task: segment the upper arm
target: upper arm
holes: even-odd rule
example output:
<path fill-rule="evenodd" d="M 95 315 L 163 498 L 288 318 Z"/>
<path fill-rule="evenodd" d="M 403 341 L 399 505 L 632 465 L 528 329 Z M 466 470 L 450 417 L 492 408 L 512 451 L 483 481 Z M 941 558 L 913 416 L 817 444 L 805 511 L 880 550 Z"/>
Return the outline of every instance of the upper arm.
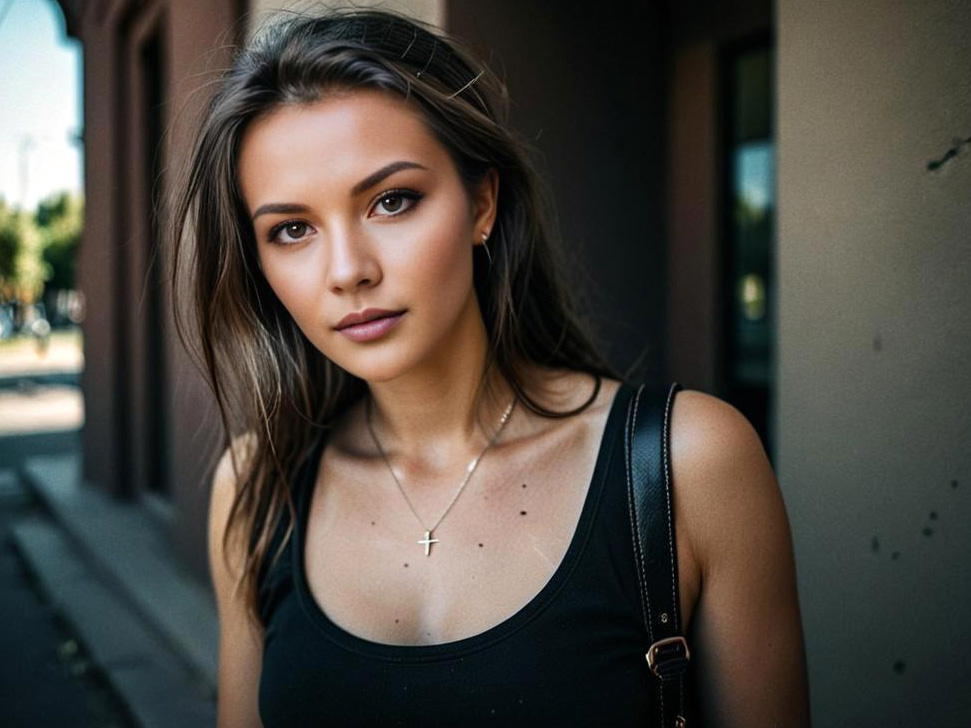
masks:
<path fill-rule="evenodd" d="M 671 425 L 672 471 L 679 519 L 701 578 L 700 591 L 690 624 L 694 684 L 700 724 L 715 726 L 809 726 L 809 710 L 805 656 L 790 530 L 780 488 L 758 436 L 746 418 L 727 403 L 703 393 L 687 390 L 676 396 Z"/>
<path fill-rule="evenodd" d="M 242 570 L 244 552 L 239 539 L 231 539 L 224 545 L 224 534 L 235 495 L 237 477 L 227 448 L 218 464 L 214 473 L 209 515 L 208 539 L 210 568 L 216 597 L 219 619 L 218 726 L 223 727 L 261 728 L 257 700 L 262 654 L 262 636 L 247 612 L 246 605 L 237 586 Z"/>

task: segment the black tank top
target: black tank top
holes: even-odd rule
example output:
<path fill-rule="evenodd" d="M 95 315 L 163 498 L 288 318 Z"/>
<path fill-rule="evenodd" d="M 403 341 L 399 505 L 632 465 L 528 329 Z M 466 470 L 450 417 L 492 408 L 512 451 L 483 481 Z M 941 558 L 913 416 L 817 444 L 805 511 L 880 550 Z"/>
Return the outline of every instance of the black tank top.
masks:
<path fill-rule="evenodd" d="M 325 437 L 321 436 L 294 482 L 297 524 L 281 558 L 260 578 L 259 609 L 265 628 L 258 708 L 265 728 L 297 728 L 305 726 L 649 726 L 656 695 L 644 657 L 647 639 L 641 617 L 626 489 L 623 434 L 626 409 L 634 388 L 623 383 L 614 397 L 578 525 L 563 559 L 547 583 L 524 607 L 497 625 L 477 635 L 444 644 L 409 646 L 379 644 L 351 634 L 332 622 L 313 599 L 302 567 L 306 518 Z"/>

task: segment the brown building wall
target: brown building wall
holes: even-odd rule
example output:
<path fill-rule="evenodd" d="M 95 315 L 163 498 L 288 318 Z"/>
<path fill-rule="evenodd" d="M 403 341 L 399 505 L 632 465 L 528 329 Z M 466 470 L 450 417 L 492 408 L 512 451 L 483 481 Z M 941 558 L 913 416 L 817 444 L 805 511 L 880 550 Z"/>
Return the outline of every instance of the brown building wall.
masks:
<path fill-rule="evenodd" d="M 446 29 L 471 43 L 507 81 L 513 103 L 512 121 L 543 153 L 554 191 L 569 264 L 579 270 L 591 295 L 589 307 L 610 358 L 622 369 L 639 362 L 638 374 L 664 378 L 666 247 L 663 240 L 664 92 L 663 17 L 659 3 L 618 3 L 597 13 L 586 3 L 561 3 L 553 10 L 548 3 L 502 0 L 486 3 L 469 0 L 453 0 L 447 6 Z"/>
<path fill-rule="evenodd" d="M 713 44 L 706 42 L 673 48 L 668 88 L 669 102 L 667 115 L 666 182 L 668 193 L 666 204 L 667 234 L 670 250 L 668 273 L 668 302 L 670 341 L 668 364 L 673 376 L 687 387 L 713 391 L 717 386 L 720 347 L 717 200 L 719 194 L 717 162 L 719 151 L 716 115 L 716 62 Z"/>
<path fill-rule="evenodd" d="M 85 398 L 85 426 L 83 430 L 83 478 L 113 493 L 119 492 L 122 480 L 118 465 L 120 457 L 118 445 L 120 427 L 116 383 L 119 377 L 117 351 L 119 347 L 115 302 L 118 293 L 115 289 L 117 259 L 114 242 L 119 236 L 112 202 L 116 153 L 113 144 L 114 113 L 114 91 L 112 83 L 115 73 L 114 38 L 108 26 L 92 17 L 80 17 L 75 25 L 84 53 L 84 109 L 86 210 L 85 227 L 77 262 L 77 281 L 86 303 L 85 344 L 86 363 L 81 382 Z"/>
<path fill-rule="evenodd" d="M 714 3 L 703 0 L 668 3 L 668 100 L 666 126 L 668 142 L 665 150 L 667 239 L 669 244 L 668 291 L 669 333 L 667 360 L 671 375 L 686 386 L 721 394 L 723 389 L 720 363 L 724 345 L 721 292 L 722 236 L 721 210 L 725 151 L 721 131 L 724 125 L 721 106 L 724 91 L 720 72 L 721 52 L 728 45 L 761 33 L 769 33 L 772 27 L 772 0 L 737 0 L 731 3 Z"/>
<path fill-rule="evenodd" d="M 83 479 L 116 496 L 147 500 L 168 524 L 175 548 L 199 576 L 205 575 L 205 521 L 208 498 L 208 480 L 219 435 L 204 384 L 176 340 L 167 292 L 168 250 L 152 211 L 170 189 L 184 163 L 191 127 L 206 99 L 205 82 L 228 61 L 228 48 L 238 29 L 239 3 L 231 0 L 201 3 L 116 1 L 64 3 L 70 31 L 83 41 L 87 219 L 78 263 L 79 286 L 86 298 L 84 391 L 86 420 L 83 436 Z"/>
<path fill-rule="evenodd" d="M 732 3 L 652 3 L 616 2 L 596 13 L 585 3 L 562 3 L 553 13 L 545 3 L 516 1 L 481 3 L 470 0 L 452 0 L 447 7 L 447 29 L 472 43 L 506 79 L 513 99 L 513 124 L 534 141 L 545 156 L 558 205 L 564 240 L 589 280 L 592 296 L 590 307 L 612 359 L 622 367 L 640 360 L 639 374 L 675 378 L 687 386 L 718 393 L 722 327 L 719 210 L 722 189 L 719 54 L 725 45 L 771 28 L 773 6 L 769 0 L 742 0 Z"/>

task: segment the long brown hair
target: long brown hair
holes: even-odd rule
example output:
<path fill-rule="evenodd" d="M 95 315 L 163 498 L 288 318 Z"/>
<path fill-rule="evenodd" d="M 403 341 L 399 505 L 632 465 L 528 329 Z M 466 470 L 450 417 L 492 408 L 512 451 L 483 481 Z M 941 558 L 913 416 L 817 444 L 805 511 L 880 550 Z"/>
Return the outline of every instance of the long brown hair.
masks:
<path fill-rule="evenodd" d="M 508 99 L 504 84 L 453 39 L 401 15 L 356 9 L 313 17 L 290 13 L 268 26 L 235 57 L 208 105 L 174 209 L 173 297 L 178 336 L 200 363 L 215 397 L 236 477 L 236 492 L 223 541 L 245 544 L 245 560 L 239 584 L 249 609 L 255 615 L 259 575 L 284 512 L 291 514 L 283 542 L 292 533 L 293 511 L 290 482 L 323 428 L 331 427 L 337 416 L 366 393 L 367 383 L 329 361 L 307 340 L 259 270 L 254 233 L 237 183 L 237 155 L 243 131 L 256 119 L 284 105 L 313 103 L 332 90 L 377 89 L 407 99 L 450 153 L 468 190 L 494 167 L 500 176 L 497 215 L 489 246 L 490 259 L 475 245 L 473 280 L 489 339 L 484 381 L 495 366 L 524 406 L 546 417 L 566 417 L 582 411 L 597 397 L 602 376 L 620 378 L 595 347 L 564 279 L 547 187 L 540 181 L 530 149 L 507 126 Z M 591 374 L 598 385 L 589 400 L 577 410 L 558 412 L 544 408 L 528 393 L 528 371 L 536 366 L 577 370 Z M 245 457 L 237 459 L 238 445 L 244 445 Z"/>

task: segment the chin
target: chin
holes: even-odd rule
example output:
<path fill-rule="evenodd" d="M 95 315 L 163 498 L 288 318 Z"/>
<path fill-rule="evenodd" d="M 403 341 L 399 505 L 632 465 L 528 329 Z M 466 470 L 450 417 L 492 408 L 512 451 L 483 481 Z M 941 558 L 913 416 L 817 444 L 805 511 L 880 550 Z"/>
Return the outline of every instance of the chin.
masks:
<path fill-rule="evenodd" d="M 369 352 L 364 346 L 352 356 L 333 356 L 329 357 L 333 363 L 350 374 L 369 383 L 379 383 L 394 380 L 410 370 L 415 365 L 411 357 L 405 356 L 400 347 L 394 352 L 395 347 L 389 346 L 386 351 L 379 352 L 375 349 Z"/>

